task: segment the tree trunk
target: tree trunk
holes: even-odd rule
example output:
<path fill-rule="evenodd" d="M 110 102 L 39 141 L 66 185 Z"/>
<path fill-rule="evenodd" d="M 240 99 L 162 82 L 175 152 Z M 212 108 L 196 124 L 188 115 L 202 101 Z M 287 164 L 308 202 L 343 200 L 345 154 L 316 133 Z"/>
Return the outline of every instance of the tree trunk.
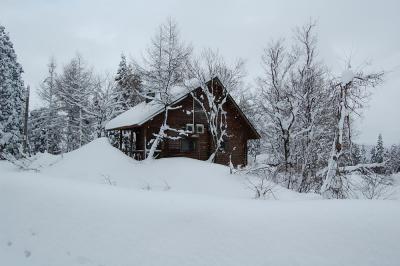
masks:
<path fill-rule="evenodd" d="M 149 151 L 148 158 L 147 156 L 146 160 L 150 160 L 154 159 L 154 155 L 159 144 L 162 138 L 165 134 L 165 130 L 167 127 L 168 109 L 167 105 L 164 109 L 164 120 L 162 126 L 161 126 L 158 134 L 153 142 L 151 147 Z"/>
<path fill-rule="evenodd" d="M 341 95 L 340 104 L 338 110 L 338 115 L 339 119 L 337 125 L 335 137 L 332 147 L 331 155 L 328 163 L 328 167 L 326 177 L 321 188 L 321 193 L 324 198 L 345 198 L 345 192 L 343 186 L 343 181 L 340 175 L 338 165 L 338 160 L 342 154 L 343 140 L 343 133 L 345 126 L 345 120 L 348 115 L 348 111 L 346 107 L 346 87 L 341 87 Z"/>
<path fill-rule="evenodd" d="M 25 154 L 28 152 L 28 126 L 29 108 L 29 103 L 30 89 L 28 85 L 26 91 L 25 106 L 24 123 L 24 137 L 23 150 Z"/>

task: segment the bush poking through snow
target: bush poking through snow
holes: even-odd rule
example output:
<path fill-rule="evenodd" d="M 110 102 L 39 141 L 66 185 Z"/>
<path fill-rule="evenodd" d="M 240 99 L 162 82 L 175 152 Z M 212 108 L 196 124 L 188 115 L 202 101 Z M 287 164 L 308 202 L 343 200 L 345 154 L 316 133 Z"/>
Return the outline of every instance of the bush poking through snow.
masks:
<path fill-rule="evenodd" d="M 118 185 L 117 184 L 116 181 L 111 179 L 109 175 L 102 174 L 104 175 L 102 175 L 104 178 L 104 182 L 109 185 L 114 186 Z"/>
<path fill-rule="evenodd" d="M 361 179 L 360 184 L 356 185 L 356 189 L 359 190 L 366 199 L 387 199 L 390 193 L 393 183 L 393 179 L 391 176 L 383 175 L 376 173 L 372 171 L 366 171 L 360 175 Z"/>
<path fill-rule="evenodd" d="M 248 184 L 248 188 L 255 192 L 254 198 L 257 199 L 269 199 L 272 197 L 273 199 L 277 199 L 275 196 L 273 188 L 274 189 L 276 185 L 276 184 L 270 181 L 268 177 L 266 176 L 260 176 L 259 178 L 258 176 L 256 181 L 252 181 L 249 177 L 246 177 L 247 182 Z"/>
<path fill-rule="evenodd" d="M 244 174 L 246 182 L 247 187 L 255 193 L 254 198 L 257 199 L 277 199 L 274 193 L 274 188 L 278 185 L 273 181 L 276 181 L 278 171 L 274 168 L 265 165 L 257 167 L 240 169 L 233 173 Z M 254 176 L 249 176 L 249 174 L 252 175 Z"/>
<path fill-rule="evenodd" d="M 167 191 L 171 189 L 171 188 L 167 181 L 163 180 L 164 184 L 165 184 L 164 189 L 164 191 Z"/>

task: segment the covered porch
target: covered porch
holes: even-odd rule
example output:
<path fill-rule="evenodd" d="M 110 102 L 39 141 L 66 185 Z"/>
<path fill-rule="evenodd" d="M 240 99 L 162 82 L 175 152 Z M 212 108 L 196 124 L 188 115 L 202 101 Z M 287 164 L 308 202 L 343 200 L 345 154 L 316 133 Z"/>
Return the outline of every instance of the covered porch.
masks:
<path fill-rule="evenodd" d="M 147 158 L 151 144 L 150 142 L 151 138 L 147 135 L 152 134 L 146 127 L 132 126 L 130 127 L 124 127 L 108 130 L 108 136 L 112 141 L 113 146 L 114 146 L 129 156 L 136 160 L 143 160 Z M 156 156 L 159 156 L 162 150 L 156 149 Z"/>

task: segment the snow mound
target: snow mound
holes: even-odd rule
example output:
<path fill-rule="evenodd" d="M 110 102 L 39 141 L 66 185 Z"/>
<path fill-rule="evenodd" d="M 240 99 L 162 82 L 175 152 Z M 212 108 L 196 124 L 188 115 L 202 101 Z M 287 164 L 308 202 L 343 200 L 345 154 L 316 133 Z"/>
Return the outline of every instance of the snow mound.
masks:
<path fill-rule="evenodd" d="M 58 162 L 45 169 L 42 170 L 42 173 L 52 176 L 64 177 L 85 181 L 100 183 L 105 182 L 109 175 L 128 177 L 134 172 L 133 168 L 137 161 L 133 160 L 126 156 L 120 151 L 112 146 L 109 142 L 107 138 L 99 138 L 76 150 L 59 156 Z"/>
<path fill-rule="evenodd" d="M 232 175 L 229 168 L 225 166 L 187 158 L 167 158 L 148 161 L 137 161 L 127 156 L 110 144 L 107 138 L 100 138 L 72 152 L 51 159 L 47 168 L 41 169 L 41 173 L 48 176 L 67 178 L 73 180 L 140 190 L 173 192 L 195 194 L 210 195 L 220 197 L 250 198 L 254 197 L 254 192 L 249 189 L 247 176 Z M 315 198 L 315 195 L 297 193 L 276 185 L 273 192 L 277 199 L 283 199 L 287 200 Z M 42 160 L 42 164 L 46 166 L 46 162 Z"/>
<path fill-rule="evenodd" d="M 39 153 L 29 158 L 30 162 L 31 162 L 29 166 L 34 169 L 38 169 L 39 170 L 50 166 L 58 162 L 61 158 L 58 156 L 44 152 L 46 153 Z"/>

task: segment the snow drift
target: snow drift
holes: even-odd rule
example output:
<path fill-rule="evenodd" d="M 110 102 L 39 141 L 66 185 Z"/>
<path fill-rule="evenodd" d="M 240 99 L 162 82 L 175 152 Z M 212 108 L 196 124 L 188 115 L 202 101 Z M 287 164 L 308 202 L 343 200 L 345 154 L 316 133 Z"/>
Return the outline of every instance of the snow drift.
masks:
<path fill-rule="evenodd" d="M 145 190 L 203 194 L 221 197 L 228 197 L 251 198 L 254 193 L 248 189 L 246 179 L 242 176 L 231 175 L 228 167 L 188 158 L 166 158 L 150 162 L 133 160 L 117 149 L 111 146 L 106 138 L 99 138 L 77 150 L 60 156 L 45 154 L 37 155 L 32 165 L 41 169 L 41 174 L 48 176 L 66 178 L 74 180 L 134 189 Z M 280 199 L 315 198 L 315 195 L 302 195 L 278 186 L 275 189 Z"/>

